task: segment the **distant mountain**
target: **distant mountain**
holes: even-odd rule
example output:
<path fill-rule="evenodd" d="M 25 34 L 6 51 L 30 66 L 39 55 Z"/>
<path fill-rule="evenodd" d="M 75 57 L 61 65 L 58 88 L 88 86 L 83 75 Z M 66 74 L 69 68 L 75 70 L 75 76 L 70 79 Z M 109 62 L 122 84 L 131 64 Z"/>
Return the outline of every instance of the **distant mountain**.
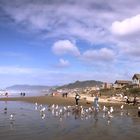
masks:
<path fill-rule="evenodd" d="M 96 86 L 100 86 L 104 83 L 100 81 L 91 80 L 87 80 L 89 81 L 76 81 L 76 82 L 61 86 L 58 87 L 58 89 L 65 88 L 69 89 L 80 88 L 91 87 Z"/>
<path fill-rule="evenodd" d="M 23 90 L 25 91 L 38 90 L 36 91 L 47 90 L 55 87 L 52 86 L 48 86 L 36 85 L 12 85 L 14 86 L 7 87 L 6 90 Z"/>

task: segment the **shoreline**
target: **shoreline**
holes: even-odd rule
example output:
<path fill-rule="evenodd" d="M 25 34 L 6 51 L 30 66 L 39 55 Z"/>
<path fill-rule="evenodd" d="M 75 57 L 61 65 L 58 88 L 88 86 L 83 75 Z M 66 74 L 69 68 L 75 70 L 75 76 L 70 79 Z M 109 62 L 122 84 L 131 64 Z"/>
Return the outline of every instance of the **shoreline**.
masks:
<path fill-rule="evenodd" d="M 36 103 L 36 102 L 40 104 L 47 104 L 51 105 L 53 104 L 64 105 L 75 105 L 75 101 L 74 97 L 70 96 L 70 97 L 65 98 L 61 96 L 32 96 L 28 97 L 27 96 L 23 97 L 6 97 L 0 98 L 0 101 L 20 101 L 32 103 Z M 119 104 L 124 104 L 126 103 L 122 101 L 110 100 L 108 98 L 104 97 L 100 97 L 99 100 L 99 104 L 107 104 L 109 105 L 114 104 L 112 105 L 116 104 L 121 105 Z M 79 101 L 79 105 L 85 106 L 89 106 L 93 105 L 93 97 L 86 97 L 86 99 L 82 97 Z"/>

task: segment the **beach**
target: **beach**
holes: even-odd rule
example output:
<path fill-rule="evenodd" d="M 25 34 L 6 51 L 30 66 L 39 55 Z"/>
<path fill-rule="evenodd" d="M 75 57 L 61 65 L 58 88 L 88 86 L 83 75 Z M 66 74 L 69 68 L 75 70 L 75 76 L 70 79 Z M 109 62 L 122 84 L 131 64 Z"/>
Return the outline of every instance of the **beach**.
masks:
<path fill-rule="evenodd" d="M 32 103 L 44 104 L 53 105 L 51 104 L 64 105 L 69 105 L 74 106 L 75 104 L 75 99 L 74 95 L 71 95 L 66 98 L 61 96 L 62 95 L 58 95 L 54 96 L 49 95 L 47 96 L 36 96 L 28 97 L 30 96 L 20 97 L 21 96 L 17 97 L 6 97 L 0 98 L 0 101 L 20 101 Z M 100 97 L 99 98 L 99 104 L 104 105 L 104 104 L 108 106 L 110 106 L 116 104 L 116 105 L 125 104 L 125 101 L 122 101 L 120 98 L 115 100 L 111 98 L 104 96 Z M 79 105 L 86 106 L 91 106 L 93 105 L 94 97 L 87 96 L 85 97 L 86 96 L 81 96 L 81 97 L 79 101 Z"/>
<path fill-rule="evenodd" d="M 34 96 L 32 97 L 10 97 L 0 98 L 0 101 L 22 101 L 31 103 L 35 103 L 37 102 L 39 104 L 46 104 L 53 105 L 51 104 L 66 105 L 75 105 L 75 99 L 72 97 L 64 98 L 60 96 L 52 96 L 54 97 L 50 96 Z M 83 105 L 87 105 L 86 101 L 83 99 L 82 98 L 79 102 L 79 104 Z"/>
<path fill-rule="evenodd" d="M 2 128 L 0 131 L 0 139 L 13 140 L 28 140 L 32 139 L 37 140 L 39 139 L 44 140 L 47 138 L 49 140 L 61 140 L 65 139 L 70 140 L 72 139 L 75 140 L 79 139 L 84 140 L 92 140 L 93 138 L 97 140 L 111 140 L 116 137 L 120 140 L 128 139 L 129 140 L 133 139 L 138 140 L 139 138 L 139 126 L 140 122 L 139 118 L 137 114 L 137 106 L 128 105 L 123 102 L 119 102 L 113 103 L 105 97 L 99 98 L 99 104 L 100 108 L 99 111 L 91 110 L 91 108 L 93 105 L 93 101 L 89 101 L 94 97 L 88 97 L 91 99 L 86 99 L 82 97 L 79 101 L 79 106 L 83 108 L 83 111 L 78 111 L 74 109 L 78 108 L 75 105 L 75 98 L 73 97 L 64 98 L 61 96 L 42 96 L 28 97 L 8 97 L 0 98 L 0 103 L 1 109 L 0 116 L 1 114 L 0 121 L 0 127 Z M 110 107 L 113 107 L 114 111 L 111 114 L 103 111 L 104 104 L 110 112 Z M 119 107 L 124 103 L 124 108 L 122 109 Z"/>

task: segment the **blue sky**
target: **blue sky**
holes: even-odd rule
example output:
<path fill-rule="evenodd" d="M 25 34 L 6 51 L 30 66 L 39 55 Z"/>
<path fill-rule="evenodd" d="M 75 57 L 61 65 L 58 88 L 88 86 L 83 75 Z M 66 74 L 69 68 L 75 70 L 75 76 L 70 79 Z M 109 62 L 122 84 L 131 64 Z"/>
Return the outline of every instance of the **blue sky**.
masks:
<path fill-rule="evenodd" d="M 120 0 L 116 1 L 112 0 L 56 0 L 11 0 L 0 0 L 0 78 L 0 86 L 1 88 L 15 84 L 48 85 L 61 85 L 78 80 L 98 80 L 106 82 L 113 82 L 120 79 L 131 80 L 132 75 L 140 72 L 140 5 L 139 0 Z"/>

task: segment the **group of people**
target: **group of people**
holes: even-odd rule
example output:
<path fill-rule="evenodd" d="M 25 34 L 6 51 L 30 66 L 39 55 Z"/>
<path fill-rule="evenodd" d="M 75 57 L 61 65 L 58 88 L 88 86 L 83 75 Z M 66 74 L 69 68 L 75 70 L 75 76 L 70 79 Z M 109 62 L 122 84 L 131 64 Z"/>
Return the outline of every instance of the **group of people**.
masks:
<path fill-rule="evenodd" d="M 99 105 L 98 102 L 99 98 L 99 94 L 97 93 L 94 98 L 93 103 L 94 108 L 97 110 L 99 109 Z M 80 104 L 79 103 L 80 97 L 81 97 L 77 92 L 75 96 L 76 105 Z"/>
<path fill-rule="evenodd" d="M 25 92 L 21 92 L 20 95 L 24 97 L 26 95 Z"/>
<path fill-rule="evenodd" d="M 126 99 L 126 103 L 128 104 L 133 103 L 133 105 L 136 105 L 137 103 L 137 98 L 138 97 L 134 96 L 133 101 L 130 101 L 128 97 Z"/>
<path fill-rule="evenodd" d="M 62 93 L 62 97 L 66 97 L 67 99 L 68 93 L 66 92 L 64 93 Z"/>

